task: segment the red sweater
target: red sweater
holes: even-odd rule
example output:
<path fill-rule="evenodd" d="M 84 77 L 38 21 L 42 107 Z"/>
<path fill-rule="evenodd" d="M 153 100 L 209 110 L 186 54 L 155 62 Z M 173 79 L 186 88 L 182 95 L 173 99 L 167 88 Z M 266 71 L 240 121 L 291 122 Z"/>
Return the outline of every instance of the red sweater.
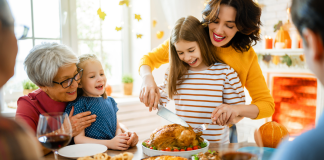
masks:
<path fill-rule="evenodd" d="M 67 103 L 63 102 L 58 102 L 51 99 L 45 92 L 40 89 L 28 94 L 28 96 L 23 96 L 18 99 L 17 103 L 18 107 L 16 113 L 16 119 L 21 119 L 25 121 L 34 131 L 34 133 L 36 133 L 39 117 L 39 115 L 43 113 L 54 112 L 64 112 L 64 111 L 66 107 Z"/>

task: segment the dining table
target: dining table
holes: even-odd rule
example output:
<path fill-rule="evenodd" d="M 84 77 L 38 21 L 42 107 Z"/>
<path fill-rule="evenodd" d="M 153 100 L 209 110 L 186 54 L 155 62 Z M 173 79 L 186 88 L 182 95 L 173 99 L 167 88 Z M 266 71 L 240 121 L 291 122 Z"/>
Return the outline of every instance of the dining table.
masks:
<path fill-rule="evenodd" d="M 109 149 L 106 151 L 104 152 L 108 154 L 108 155 L 113 157 L 114 156 L 120 154 L 124 152 L 129 152 L 134 154 L 133 160 L 140 160 L 143 158 L 149 157 L 143 153 L 142 147 L 142 143 L 138 143 L 135 147 L 129 148 L 129 149 L 125 151 L 109 150 Z M 209 150 L 213 151 L 217 151 L 219 147 L 219 144 L 217 143 L 211 143 L 209 146 Z M 50 153 L 44 156 L 44 160 L 55 160 L 53 152 Z M 58 155 L 58 159 L 61 160 L 71 160 L 71 158 L 61 157 L 63 156 Z M 244 144 L 247 145 L 244 147 L 253 146 L 258 146 L 254 143 L 248 143 Z M 230 148 L 234 147 L 234 143 L 231 143 L 227 146 Z"/>

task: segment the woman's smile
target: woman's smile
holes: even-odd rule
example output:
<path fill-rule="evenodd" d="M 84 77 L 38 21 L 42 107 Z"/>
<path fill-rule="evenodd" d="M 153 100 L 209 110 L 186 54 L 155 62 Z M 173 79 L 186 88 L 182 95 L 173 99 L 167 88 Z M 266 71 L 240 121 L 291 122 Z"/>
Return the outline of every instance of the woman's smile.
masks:
<path fill-rule="evenodd" d="M 222 36 L 218 35 L 215 33 L 213 33 L 213 37 L 215 41 L 219 42 L 223 41 L 226 37 L 227 36 Z"/>

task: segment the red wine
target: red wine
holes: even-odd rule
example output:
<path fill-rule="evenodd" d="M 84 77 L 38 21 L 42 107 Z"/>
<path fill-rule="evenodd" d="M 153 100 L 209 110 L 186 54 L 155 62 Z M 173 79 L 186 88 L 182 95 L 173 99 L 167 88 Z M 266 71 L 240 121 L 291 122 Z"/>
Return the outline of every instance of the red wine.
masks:
<path fill-rule="evenodd" d="M 250 160 L 254 155 L 249 153 L 241 152 L 228 152 L 230 153 L 226 153 L 220 158 L 223 160 Z"/>
<path fill-rule="evenodd" d="M 58 134 L 60 135 L 55 135 L 43 136 L 38 138 L 39 142 L 45 147 L 51 149 L 59 149 L 65 146 L 70 142 L 71 138 L 71 136 L 62 134 Z"/>

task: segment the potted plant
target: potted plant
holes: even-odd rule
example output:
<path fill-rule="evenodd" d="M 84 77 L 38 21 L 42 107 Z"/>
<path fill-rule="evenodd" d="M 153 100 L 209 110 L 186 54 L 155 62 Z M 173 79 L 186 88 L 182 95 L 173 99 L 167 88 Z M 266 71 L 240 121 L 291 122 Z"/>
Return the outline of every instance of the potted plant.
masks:
<path fill-rule="evenodd" d="M 23 90 L 24 88 L 23 93 L 25 95 L 27 95 L 35 90 L 39 88 L 39 87 L 29 80 L 25 80 L 24 82 L 23 80 Z"/>
<path fill-rule="evenodd" d="M 124 75 L 122 78 L 122 80 L 124 88 L 124 94 L 127 95 L 132 95 L 133 85 L 133 79 L 131 75 Z"/>

